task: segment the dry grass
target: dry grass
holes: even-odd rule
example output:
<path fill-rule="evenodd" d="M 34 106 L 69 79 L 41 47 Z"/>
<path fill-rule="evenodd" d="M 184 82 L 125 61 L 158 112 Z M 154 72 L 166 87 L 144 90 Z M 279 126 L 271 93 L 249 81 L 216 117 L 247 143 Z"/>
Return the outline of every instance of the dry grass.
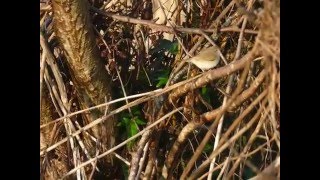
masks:
<path fill-rule="evenodd" d="M 212 4 L 194 4 L 187 23 L 177 29 L 172 26 L 158 25 L 151 21 L 138 19 L 146 12 L 139 4 L 127 7 L 123 4 L 116 4 L 108 9 L 92 8 L 92 17 L 96 30 L 101 34 L 96 36 L 102 59 L 104 59 L 115 88 L 123 94 L 112 101 L 87 109 L 80 109 L 64 58 L 61 46 L 56 43 L 56 38 L 51 25 L 52 9 L 49 3 L 40 5 L 40 25 L 42 29 L 40 59 L 41 68 L 40 72 L 41 118 L 40 125 L 41 147 L 40 151 L 42 179 L 72 178 L 83 179 L 95 179 L 105 172 L 98 163 L 107 155 L 115 156 L 117 162 L 124 168 L 114 170 L 113 178 L 120 179 L 127 176 L 131 179 L 156 179 L 160 177 L 167 179 L 246 179 L 262 179 L 267 177 L 271 179 L 279 179 L 280 149 L 280 1 L 261 0 L 235 1 L 220 0 Z M 148 124 L 140 127 L 140 131 L 131 137 L 119 140 L 113 148 L 103 151 L 99 147 L 99 142 L 91 133 L 90 129 L 114 114 L 120 117 L 124 111 L 132 113 L 133 107 L 138 107 Z M 182 60 L 198 51 L 205 44 L 214 44 L 220 48 L 222 58 L 226 60 L 220 63 L 218 68 L 203 72 L 185 65 Z M 155 46 L 149 46 L 144 43 L 144 39 L 151 38 L 150 43 L 157 43 L 164 33 L 175 34 L 179 47 L 179 52 L 175 55 L 168 54 L 160 61 L 152 50 Z M 118 108 L 90 123 L 85 123 L 80 115 L 96 108 L 107 107 L 110 103 L 117 104 Z M 157 69 L 171 69 L 169 80 L 164 88 L 156 88 L 153 79 Z M 126 145 L 133 139 L 138 140 L 130 150 Z M 113 9 L 126 9 L 126 13 L 121 14 L 117 11 L 113 14 Z M 187 6 L 179 5 L 180 9 L 188 10 Z M 99 3 L 108 1 L 96 1 L 95 7 L 99 7 Z M 200 92 L 202 88 L 206 87 L 207 93 Z M 129 172 L 123 176 L 124 169 Z M 96 147 L 88 146 L 95 143 Z"/>

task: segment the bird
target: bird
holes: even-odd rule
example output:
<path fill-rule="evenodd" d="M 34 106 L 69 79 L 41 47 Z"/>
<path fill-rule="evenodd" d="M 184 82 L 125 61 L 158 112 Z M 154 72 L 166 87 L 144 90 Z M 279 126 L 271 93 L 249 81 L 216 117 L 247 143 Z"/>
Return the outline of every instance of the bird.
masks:
<path fill-rule="evenodd" d="M 210 47 L 200 51 L 199 54 L 186 60 L 186 62 L 192 63 L 193 64 L 203 71 L 213 68 L 219 64 L 220 58 L 218 48 L 215 46 L 211 46 L 213 47 Z"/>

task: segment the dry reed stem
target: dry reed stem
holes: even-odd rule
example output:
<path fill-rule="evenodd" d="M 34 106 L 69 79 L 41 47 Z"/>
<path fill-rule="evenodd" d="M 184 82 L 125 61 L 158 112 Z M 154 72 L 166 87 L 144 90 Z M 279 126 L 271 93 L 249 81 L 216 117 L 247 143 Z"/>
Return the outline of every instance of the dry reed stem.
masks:
<path fill-rule="evenodd" d="M 132 99 L 141 97 L 146 96 L 154 95 L 156 93 L 161 91 L 163 89 L 158 89 L 156 90 L 144 93 L 142 93 L 125 97 L 116 99 L 108 102 L 106 103 L 101 104 L 88 108 L 84 109 L 71 113 L 67 115 L 54 120 L 52 122 L 45 124 L 41 125 L 40 128 L 40 129 L 52 124 L 52 123 L 56 123 L 64 119 L 65 118 L 74 116 L 78 114 L 84 113 L 88 111 L 96 109 L 101 107 L 105 107 L 118 102 L 125 101 L 127 99 Z"/>
<path fill-rule="evenodd" d="M 239 35 L 237 47 L 234 59 L 233 61 L 237 60 L 240 56 L 240 53 L 242 45 L 244 30 L 246 27 L 247 22 L 247 18 L 246 17 L 242 25 L 240 35 Z M 217 134 L 215 140 L 213 151 L 216 149 L 219 142 L 219 140 L 221 133 L 222 126 L 224 118 L 224 115 L 222 115 L 221 120 L 220 118 L 217 130 Z M 231 86 L 233 86 L 233 81 L 234 75 L 230 75 L 228 83 L 227 87 L 226 92 L 228 95 L 231 91 Z M 215 162 L 216 158 L 213 158 L 213 159 L 210 165 L 209 171 L 213 169 L 214 167 Z M 228 97 L 226 96 L 225 95 L 223 102 L 222 107 L 225 106 Z M 213 173 L 210 173 L 207 179 L 209 180 L 213 179 L 212 178 Z M 253 2 L 251 1 L 249 1 L 249 4 Z M 220 51 L 220 53 L 222 57 L 222 53 Z"/>
<path fill-rule="evenodd" d="M 179 134 L 178 138 L 177 138 L 169 152 L 167 156 L 166 161 L 163 167 L 162 172 L 162 176 L 167 179 L 168 178 L 170 179 L 172 175 L 172 169 L 177 163 L 178 156 L 181 151 L 181 146 L 184 145 L 190 133 L 191 133 L 203 123 L 199 123 L 191 122 L 184 126 L 184 127 Z"/>
<path fill-rule="evenodd" d="M 158 31 L 173 33 L 177 38 L 185 53 L 189 55 L 177 32 L 194 33 L 202 36 L 195 35 L 197 39 L 189 53 L 193 53 L 205 39 L 214 44 L 211 38 L 217 36 L 216 31 L 223 32 L 237 32 L 221 34 L 232 34 L 230 40 L 234 41 L 240 32 L 234 59 L 238 59 L 240 52 L 248 51 L 240 46 L 244 40 L 248 42 L 248 37 L 256 39 L 249 41 L 255 41 L 253 49 L 240 59 L 241 63 L 232 63 L 226 66 L 209 71 L 191 79 L 174 84 L 169 86 L 171 78 L 165 88 L 136 95 L 128 96 L 75 112 L 71 113 L 65 110 L 67 100 L 63 96 L 65 91 L 60 89 L 65 86 L 59 82 L 59 78 L 54 74 L 57 84 L 52 83 L 50 77 L 44 75 L 44 80 L 48 87 L 53 103 L 61 117 L 49 123 L 40 125 L 40 129 L 82 113 L 125 100 L 127 104 L 98 119 L 76 131 L 72 130 L 70 135 L 40 152 L 41 155 L 54 149 L 66 141 L 70 137 L 79 137 L 80 132 L 85 132 L 99 123 L 104 121 L 108 116 L 120 113 L 124 110 L 153 99 L 158 96 L 169 93 L 169 100 L 174 101 L 164 113 L 174 107 L 176 102 L 181 101 L 185 93 L 200 88 L 214 80 L 227 82 L 224 78 L 230 75 L 235 77 L 235 73 L 244 69 L 248 61 L 252 65 L 251 70 L 246 80 L 240 79 L 240 83 L 246 83 L 246 89 L 242 88 L 238 96 L 226 105 L 221 102 L 222 106 L 200 115 L 201 123 L 212 121 L 212 128 L 219 127 L 216 136 L 215 146 L 209 158 L 198 166 L 190 160 L 187 165 L 191 164 L 197 168 L 189 178 L 193 179 L 201 175 L 201 179 L 212 178 L 212 173 L 219 171 L 218 178 L 233 178 L 237 176 L 241 177 L 245 166 L 252 168 L 255 173 L 260 167 L 253 167 L 246 159 L 261 151 L 266 159 L 274 154 L 271 144 L 276 144 L 280 151 L 280 136 L 278 128 L 278 112 L 280 112 L 279 89 L 279 73 L 277 69 L 280 63 L 277 34 L 270 29 L 278 27 L 276 23 L 272 23 L 275 19 L 268 17 L 265 12 L 269 13 L 272 2 L 264 1 L 264 15 L 258 15 L 257 22 L 261 21 L 265 27 L 268 22 L 272 24 L 267 31 L 263 31 L 263 26 L 256 27 L 252 20 L 247 21 L 247 13 L 234 17 L 238 13 L 236 9 L 240 7 L 239 1 L 233 0 L 227 4 L 223 1 L 217 1 L 217 8 L 223 8 L 208 30 L 202 30 L 198 28 L 183 28 L 156 24 L 152 22 L 103 12 L 92 8 L 96 13 L 113 18 L 112 22 L 140 24 L 153 28 L 159 28 Z M 149 163 L 153 163 L 150 169 L 146 169 L 144 163 L 150 153 L 147 148 L 150 141 L 148 137 L 144 142 L 140 140 L 138 150 L 132 159 L 129 179 L 140 179 L 142 171 L 151 178 L 159 175 L 159 171 L 149 157 Z M 179 174 L 174 174 L 174 169 L 178 169 L 177 160 L 186 161 L 184 157 L 179 160 L 179 152 L 184 147 L 180 144 L 174 144 L 169 150 L 165 160 L 166 164 L 162 167 L 162 175 L 169 178 Z M 96 162 L 100 158 L 96 157 L 82 163 L 78 161 L 74 162 L 78 166 L 67 173 L 66 176 L 76 171 L 78 179 L 87 177 L 84 171 L 76 168 L 83 167 L 91 162 Z M 244 137 L 250 137 L 248 142 L 236 152 L 233 144 L 249 130 L 254 130 L 255 127 L 255 131 Z M 228 125 L 227 130 L 221 131 L 223 122 L 218 120 L 222 119 L 225 113 L 237 116 L 231 125 Z M 193 150 L 197 154 L 205 140 L 196 145 L 197 137 L 194 141 L 185 137 L 178 142 L 189 141 Z M 217 29 L 217 25 L 229 17 L 234 18 L 232 23 Z M 261 145 L 256 141 L 261 132 L 266 142 Z M 49 15 L 46 9 L 40 21 L 41 25 L 45 21 L 45 17 Z M 42 54 L 41 73 L 46 74 L 43 66 L 45 53 Z M 246 2 L 248 12 L 252 9 L 253 1 Z M 184 134 L 184 130 L 179 130 L 179 136 L 186 136 L 191 132 Z M 234 93 L 230 96 L 226 92 L 224 100 L 233 98 Z M 211 162 L 212 166 L 206 173 L 202 173 Z M 261 61 L 253 60 L 255 56 L 263 56 Z M 222 154 L 228 147 L 229 157 Z M 258 73 L 252 70 L 256 65 L 259 69 Z M 240 124 L 245 120 L 250 122 L 245 125 Z M 113 153 L 109 150 L 99 155 Z M 94 168 L 89 176 L 90 180 L 94 172 Z M 128 103 L 129 99 L 140 98 Z M 260 145 L 251 149 L 256 142 Z M 263 153 L 263 147 L 267 149 L 267 153 Z M 74 155 L 81 157 L 79 151 Z M 119 156 L 118 158 L 123 160 L 128 164 L 125 159 Z M 259 117 L 259 112 L 263 112 L 263 116 Z M 107 42 L 102 39 L 109 50 Z M 121 81 L 121 89 L 125 89 Z M 161 159 L 157 157 L 153 161 L 157 161 Z M 204 33 L 211 33 L 210 37 Z M 249 24 L 246 30 L 245 23 Z M 238 27 L 242 22 L 242 28 Z M 183 129 L 189 125 L 183 125 Z M 176 67 L 173 71 L 180 69 Z M 252 109 L 257 107 L 257 111 Z M 235 128 L 239 128 L 238 133 Z M 219 155 L 219 159 L 214 159 Z M 187 177 L 182 175 L 182 179 Z M 263 101 L 259 106 L 256 105 Z M 208 133 L 212 134 L 209 129 Z"/>
<path fill-rule="evenodd" d="M 181 107 L 172 111 L 156 121 L 138 133 L 124 141 L 116 146 L 101 154 L 87 161 L 82 163 L 78 166 L 68 172 L 63 178 L 64 178 L 72 174 L 78 170 L 79 169 L 89 164 L 94 161 L 99 159 L 113 152 L 121 147 L 125 145 L 129 142 L 135 139 L 143 134 L 147 131 L 151 129 L 160 123 L 167 118 L 168 118 L 177 112 L 183 109 Z"/>
<path fill-rule="evenodd" d="M 134 154 L 131 161 L 131 166 L 129 174 L 128 180 L 132 180 L 139 176 L 138 171 L 140 165 L 139 162 L 144 150 L 145 145 L 146 145 L 149 140 L 152 130 L 145 132 L 140 140 L 138 144 L 138 149 Z"/>
<path fill-rule="evenodd" d="M 251 135 L 248 141 L 248 143 L 247 143 L 238 157 L 240 157 L 236 160 L 237 161 L 233 163 L 233 167 L 229 171 L 227 177 L 227 178 L 231 178 L 231 177 L 236 170 L 236 169 L 240 163 L 242 159 L 247 152 L 251 146 L 253 142 L 256 138 L 256 137 L 260 130 L 263 124 L 265 119 L 263 119 L 259 121 L 257 126 L 256 127 L 254 131 Z"/>
<path fill-rule="evenodd" d="M 46 55 L 46 60 L 50 67 L 54 75 L 57 85 L 59 92 L 53 88 L 57 86 L 51 86 L 53 90 L 55 99 L 58 103 L 60 111 L 62 112 L 65 117 L 69 112 L 70 106 L 68 102 L 67 97 L 66 88 L 63 82 L 62 76 L 58 67 L 56 63 L 54 62 L 56 61 L 53 54 L 50 49 L 47 40 L 44 35 L 40 32 L 40 43 L 43 50 Z M 64 121 L 65 128 L 68 135 L 69 136 L 74 130 L 75 132 L 75 128 L 70 119 L 71 118 L 65 118 Z M 81 138 L 77 135 L 78 136 L 75 136 L 81 148 L 84 152 L 87 157 L 87 158 L 91 159 L 91 157 Z M 72 151 L 76 153 L 78 152 L 73 150 L 76 146 L 72 136 L 70 140 Z M 50 76 L 47 70 L 45 70 L 45 74 L 50 84 L 51 80 Z M 78 163 L 76 159 L 76 154 L 74 154 L 74 164 Z M 93 162 L 92 165 L 94 166 Z"/>
<path fill-rule="evenodd" d="M 240 137 L 244 133 L 249 129 L 250 129 L 253 124 L 257 121 L 258 117 L 260 117 L 261 113 L 263 109 L 261 108 L 264 106 L 260 106 L 259 110 L 257 112 L 251 120 L 236 134 L 227 140 L 225 139 L 227 138 L 221 138 L 220 144 L 218 148 L 213 152 L 212 153 L 208 159 L 202 163 L 200 167 L 195 170 L 188 179 L 194 179 L 198 177 L 205 169 L 209 164 L 211 160 L 219 154 L 228 147 L 229 147 L 230 144 Z M 221 143 L 224 142 L 224 144 Z"/>
<path fill-rule="evenodd" d="M 260 85 L 262 84 L 267 74 L 265 70 L 264 70 L 260 72 L 260 73 L 253 82 L 248 89 L 244 90 L 235 100 L 229 108 L 228 111 L 231 111 L 235 109 L 239 106 L 255 93 Z M 223 107 L 219 107 L 219 108 L 213 110 L 202 114 L 201 117 L 202 120 L 209 122 L 215 119 L 215 118 L 219 112 L 222 108 Z"/>
<path fill-rule="evenodd" d="M 190 171 L 193 165 L 200 155 L 211 136 L 211 132 L 214 132 L 214 128 L 218 125 L 219 121 L 218 120 L 223 116 L 227 109 L 232 103 L 236 97 L 242 90 L 244 82 L 244 78 L 247 76 L 249 64 L 248 61 L 244 66 L 246 65 L 246 67 L 244 71 L 242 72 L 241 77 L 239 83 L 234 92 L 228 101 L 222 109 L 218 115 L 216 119 L 211 125 L 208 132 L 207 132 L 205 136 L 198 147 L 196 151 L 189 161 L 181 176 L 182 179 L 186 177 Z M 238 62 L 240 61 L 235 61 Z"/>
<path fill-rule="evenodd" d="M 178 89 L 170 94 L 172 96 L 180 96 L 184 94 L 184 93 L 188 91 L 188 88 L 194 89 L 198 87 L 201 87 L 202 84 L 208 81 L 207 79 L 209 79 L 213 80 L 222 76 L 228 74 L 237 70 L 244 66 L 248 61 L 250 61 L 252 55 L 253 50 L 252 52 L 248 54 L 239 60 L 228 65 L 223 67 L 212 70 L 195 77 L 181 82 L 170 86 L 157 93 L 156 93 L 150 97 L 139 99 L 117 109 L 109 113 L 109 115 L 103 117 L 93 121 L 88 124 L 81 129 L 78 130 L 69 136 L 74 136 L 80 134 L 81 132 L 93 127 L 100 123 L 104 121 L 109 117 L 122 111 L 128 108 L 136 105 L 146 101 L 154 97 L 168 92 L 176 88 L 178 88 Z M 47 153 L 48 152 L 52 150 L 59 145 L 65 142 L 66 142 L 67 138 L 64 138 L 64 139 L 54 145 L 53 145 L 46 149 Z M 40 155 L 41 155 L 45 152 L 41 150 Z M 58 120 L 54 120 L 57 121 L 65 118 L 59 118 Z M 176 94 L 173 93 L 176 92 Z"/>
<path fill-rule="evenodd" d="M 149 148 L 149 144 L 150 144 L 148 141 L 143 150 L 144 152 L 142 158 L 140 159 L 138 172 L 136 176 L 135 180 L 139 180 L 141 172 L 142 172 L 143 168 L 143 166 L 147 157 L 148 150 Z"/>
<path fill-rule="evenodd" d="M 193 34 L 201 34 L 202 32 L 213 32 L 215 31 L 211 29 L 207 29 L 193 28 L 173 27 L 157 24 L 152 21 L 139 19 L 133 18 L 126 16 L 117 15 L 112 13 L 105 12 L 93 7 L 90 8 L 95 12 L 100 14 L 104 16 L 110 17 L 116 20 L 129 23 L 145 25 L 150 27 L 150 28 L 155 30 L 158 31 L 170 33 L 174 33 L 174 31 L 176 31 Z"/>
<path fill-rule="evenodd" d="M 156 97 L 157 96 L 161 95 L 170 91 L 178 87 L 195 79 L 199 77 L 200 76 L 196 76 L 196 77 L 173 85 L 161 90 L 160 92 L 155 93 L 152 95 L 148 97 L 141 98 L 137 100 L 133 101 L 128 104 L 121 107 L 110 112 L 109 114 L 95 120 L 86 125 L 80 129 L 69 135 L 72 136 L 72 137 L 77 135 L 84 131 L 93 127 L 102 122 L 103 122 L 109 117 L 125 110 L 129 107 L 132 107 Z M 40 156 L 44 154 L 44 152 L 48 152 L 54 149 L 65 142 L 67 142 L 67 138 L 63 138 L 63 139 L 51 146 L 44 150 L 40 152 Z M 64 117 L 57 119 L 56 121 L 66 118 Z"/>

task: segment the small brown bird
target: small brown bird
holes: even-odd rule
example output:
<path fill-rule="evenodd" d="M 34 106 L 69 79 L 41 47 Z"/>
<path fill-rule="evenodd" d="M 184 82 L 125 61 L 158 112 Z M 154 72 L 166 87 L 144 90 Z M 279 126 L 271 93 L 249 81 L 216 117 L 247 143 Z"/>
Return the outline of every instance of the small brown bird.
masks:
<path fill-rule="evenodd" d="M 191 62 L 192 63 L 203 71 L 210 69 L 214 67 L 219 63 L 220 59 L 219 52 L 218 53 L 218 48 L 214 46 L 213 46 L 211 47 L 210 47 L 201 51 L 200 52 L 199 54 L 193 57 L 186 60 L 187 62 Z"/>

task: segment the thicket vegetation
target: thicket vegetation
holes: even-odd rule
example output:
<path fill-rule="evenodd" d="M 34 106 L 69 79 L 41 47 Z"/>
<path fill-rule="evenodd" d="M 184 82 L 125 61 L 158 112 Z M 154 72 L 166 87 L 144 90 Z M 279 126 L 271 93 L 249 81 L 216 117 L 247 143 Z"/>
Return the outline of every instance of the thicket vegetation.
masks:
<path fill-rule="evenodd" d="M 233 179 L 280 179 L 280 0 L 274 0 L 198 0 L 194 1 L 162 0 L 50 0 L 40 3 L 40 124 L 40 148 L 41 179 Z M 204 71 L 184 61 L 210 46 L 217 46 L 220 50 L 221 60 L 216 68 Z"/>

